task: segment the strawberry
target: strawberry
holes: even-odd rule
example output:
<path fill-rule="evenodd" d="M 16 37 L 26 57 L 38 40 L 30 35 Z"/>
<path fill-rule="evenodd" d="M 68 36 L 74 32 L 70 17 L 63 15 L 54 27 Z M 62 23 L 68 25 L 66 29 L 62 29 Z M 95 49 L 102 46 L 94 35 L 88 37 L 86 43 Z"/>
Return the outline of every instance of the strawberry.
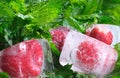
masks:
<path fill-rule="evenodd" d="M 87 30 L 86 34 L 101 41 L 105 42 L 107 44 L 111 45 L 113 41 L 113 35 L 110 29 L 105 26 L 101 26 L 98 25 L 94 26 L 94 28 L 90 31 L 91 30 Z"/>
<path fill-rule="evenodd" d="M 55 44 L 59 51 L 61 51 L 64 44 L 64 41 L 67 35 L 70 30 L 69 28 L 61 26 L 62 27 L 59 27 L 55 29 L 52 30 L 51 33 L 53 43 Z"/>
<path fill-rule="evenodd" d="M 40 41 L 38 41 L 34 39 L 26 41 L 25 41 L 12 46 L 3 50 L 2 51 L 2 55 L 0 56 L 1 60 L 0 67 L 1 65 L 2 71 L 7 72 L 10 76 L 12 78 L 34 78 L 39 76 L 41 72 L 41 69 L 43 61 L 42 62 L 43 58 L 43 53 L 42 48 L 39 42 Z"/>

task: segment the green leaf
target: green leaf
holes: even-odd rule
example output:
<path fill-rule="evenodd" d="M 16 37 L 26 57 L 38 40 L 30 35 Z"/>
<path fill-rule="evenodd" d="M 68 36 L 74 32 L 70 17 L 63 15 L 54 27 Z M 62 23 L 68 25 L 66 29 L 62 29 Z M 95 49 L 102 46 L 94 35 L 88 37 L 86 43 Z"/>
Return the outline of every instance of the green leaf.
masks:
<path fill-rule="evenodd" d="M 11 0 L 9 4 L 11 8 L 12 8 L 15 13 L 20 13 L 18 12 L 23 13 L 26 11 L 26 7 L 24 3 L 24 0 Z"/>
<path fill-rule="evenodd" d="M 33 7 L 29 6 L 31 7 L 31 11 L 33 12 L 29 13 L 34 17 L 33 22 L 35 24 L 42 25 L 47 24 L 53 22 L 59 17 L 59 13 L 61 12 L 61 8 L 64 6 L 62 6 L 65 1 L 57 0 L 49 0 L 47 3 L 47 1 L 36 3 L 38 4 L 31 6 Z"/>
<path fill-rule="evenodd" d="M 88 74 L 81 73 L 77 73 L 76 78 L 98 78 L 96 76 Z"/>
<path fill-rule="evenodd" d="M 112 76 L 112 78 L 116 78 L 120 77 L 120 69 L 119 71 L 120 67 L 120 43 L 118 43 L 114 46 L 118 53 L 118 59 L 115 66 L 114 71 L 109 75 L 108 76 L 108 77 L 106 75 L 106 78 L 111 78 Z"/>
<path fill-rule="evenodd" d="M 57 18 L 58 14 L 58 9 L 54 8 L 46 7 L 42 8 L 38 8 L 34 9 L 35 10 L 36 10 L 37 11 L 32 11 L 32 14 L 31 14 L 33 17 L 33 23 L 40 25 L 43 25 L 49 23 L 53 21 Z M 37 10 L 35 9 L 39 9 L 40 10 Z"/>
<path fill-rule="evenodd" d="M 70 26 L 74 28 L 83 33 L 85 32 L 85 27 L 82 26 L 84 25 L 81 25 L 79 21 L 78 22 L 75 18 L 71 17 L 68 17 L 70 18 L 65 19 L 63 23 L 64 23 L 65 26 Z"/>
<path fill-rule="evenodd" d="M 120 3 L 119 3 L 119 0 L 116 1 L 113 0 L 113 1 L 111 0 L 110 1 L 105 1 L 103 2 L 102 13 L 101 16 L 102 16 L 102 22 L 101 23 L 110 23 L 110 24 L 120 25 L 120 19 L 119 18 L 120 18 Z M 103 19 L 105 19 L 104 21 Z M 118 1 L 118 2 L 117 2 Z M 108 21 L 107 20 L 108 20 Z M 106 22 L 107 21 L 107 22 Z"/>
<path fill-rule="evenodd" d="M 8 74 L 7 74 L 4 72 L 0 72 L 0 78 L 9 78 Z"/>
<path fill-rule="evenodd" d="M 0 28 L 2 29 L 3 27 L 3 29 L 10 25 L 14 17 L 14 13 L 11 8 L 10 8 L 8 3 L 6 2 L 0 2 L 0 11 L 1 9 L 0 14 Z"/>

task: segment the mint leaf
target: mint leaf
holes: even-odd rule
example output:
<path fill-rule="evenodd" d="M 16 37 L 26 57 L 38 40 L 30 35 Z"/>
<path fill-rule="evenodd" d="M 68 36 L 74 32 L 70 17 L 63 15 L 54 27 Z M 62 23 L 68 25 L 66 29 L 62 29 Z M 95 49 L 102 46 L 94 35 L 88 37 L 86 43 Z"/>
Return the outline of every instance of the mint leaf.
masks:
<path fill-rule="evenodd" d="M 0 78 L 9 78 L 8 74 L 4 72 L 0 72 Z"/>

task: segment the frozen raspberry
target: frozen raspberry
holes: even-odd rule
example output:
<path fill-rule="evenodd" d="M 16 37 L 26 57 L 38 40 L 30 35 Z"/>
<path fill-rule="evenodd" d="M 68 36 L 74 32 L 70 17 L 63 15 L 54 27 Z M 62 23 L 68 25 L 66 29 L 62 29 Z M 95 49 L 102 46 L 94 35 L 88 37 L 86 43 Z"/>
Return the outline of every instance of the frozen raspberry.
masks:
<path fill-rule="evenodd" d="M 100 25 L 102 26 L 97 25 L 95 26 L 94 27 L 91 31 L 89 29 L 86 33 L 86 34 L 101 41 L 105 42 L 107 44 L 111 45 L 113 41 L 113 36 L 112 31 L 108 28 L 106 27 L 108 26 L 104 26 Z"/>
<path fill-rule="evenodd" d="M 52 38 L 53 43 L 55 44 L 59 51 L 61 51 L 64 44 L 64 41 L 67 35 L 70 30 L 71 29 L 69 29 L 66 27 L 65 27 L 61 26 L 63 27 L 59 27 L 55 29 L 54 28 L 51 32 Z"/>
<path fill-rule="evenodd" d="M 43 61 L 42 62 L 43 58 L 43 52 L 42 48 L 40 44 L 37 40 L 33 39 L 31 40 L 25 41 L 12 46 L 1 51 L 2 53 L 1 57 L 0 55 L 1 61 L 0 65 L 2 69 L 2 71 L 7 72 L 10 76 L 12 78 L 34 78 L 39 76 L 41 72 L 41 69 Z"/>
<path fill-rule="evenodd" d="M 97 77 L 98 78 L 103 78 L 104 76 L 109 74 L 113 70 L 118 57 L 118 55 L 115 49 L 113 48 L 109 45 L 101 41 L 91 37 L 75 31 L 70 31 L 67 36 L 65 40 L 65 41 L 62 52 L 61 53 L 60 58 L 59 60 L 61 65 L 64 66 L 68 64 L 73 66 L 70 68 L 74 71 L 81 73 L 90 74 L 96 75 Z"/>

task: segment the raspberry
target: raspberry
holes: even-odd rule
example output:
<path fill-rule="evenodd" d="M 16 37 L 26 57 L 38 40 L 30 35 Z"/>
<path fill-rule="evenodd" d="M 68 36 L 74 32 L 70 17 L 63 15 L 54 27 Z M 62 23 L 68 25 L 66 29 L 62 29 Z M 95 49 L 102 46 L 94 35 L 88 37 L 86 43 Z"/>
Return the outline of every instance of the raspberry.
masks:
<path fill-rule="evenodd" d="M 80 60 L 80 64 L 83 66 L 80 66 L 86 68 L 86 72 L 88 70 L 89 71 L 93 69 L 96 65 L 97 64 L 97 60 L 99 60 L 99 55 L 97 53 L 98 50 L 97 49 L 95 46 L 95 45 L 88 41 L 85 41 L 81 43 L 78 47 L 79 51 L 78 49 L 76 57 Z"/>
<path fill-rule="evenodd" d="M 90 32 L 90 30 L 86 32 L 86 34 L 101 41 L 107 44 L 111 45 L 113 41 L 113 35 L 111 31 L 110 32 L 110 28 L 109 30 L 106 26 L 98 26 L 96 25 Z"/>
<path fill-rule="evenodd" d="M 42 48 L 38 41 L 34 39 L 26 41 L 25 41 L 12 46 L 8 48 L 3 50 L 2 53 L 1 59 L 1 63 L 0 65 L 2 69 L 2 71 L 7 72 L 10 76 L 12 78 L 25 78 L 34 77 L 38 77 L 40 75 L 41 71 L 41 69 L 43 61 L 42 62 L 43 58 L 43 53 Z"/>
<path fill-rule="evenodd" d="M 65 27 L 61 26 L 62 27 L 59 27 L 55 29 L 54 28 L 51 32 L 52 38 L 53 43 L 55 44 L 59 51 L 61 51 L 64 44 L 64 41 L 67 35 L 70 30 L 71 29 L 69 29 Z"/>

